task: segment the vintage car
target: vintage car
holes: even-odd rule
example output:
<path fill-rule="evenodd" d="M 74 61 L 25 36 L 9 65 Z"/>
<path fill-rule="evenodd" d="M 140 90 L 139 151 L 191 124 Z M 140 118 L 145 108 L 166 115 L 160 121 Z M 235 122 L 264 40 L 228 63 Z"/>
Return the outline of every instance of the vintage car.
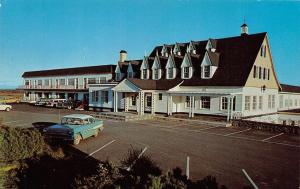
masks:
<path fill-rule="evenodd" d="M 5 103 L 2 103 L 1 101 L 0 106 L 0 110 L 9 111 L 12 109 L 12 106 Z"/>
<path fill-rule="evenodd" d="M 57 107 L 58 103 L 63 103 L 67 101 L 66 99 L 51 99 L 47 102 L 46 106 L 49 107 Z"/>
<path fill-rule="evenodd" d="M 41 98 L 35 102 L 35 105 L 38 106 L 43 106 L 47 105 L 47 104 L 50 99 L 45 98 Z"/>
<path fill-rule="evenodd" d="M 56 124 L 49 127 L 43 129 L 43 135 L 44 135 L 46 139 L 59 139 L 67 141 L 72 141 L 74 145 L 78 145 L 82 139 L 85 139 L 92 136 L 97 137 L 99 133 L 100 132 L 104 129 L 102 120 L 97 120 L 93 117 L 88 115 L 82 114 L 73 114 L 62 117 L 61 122 L 60 124 Z"/>

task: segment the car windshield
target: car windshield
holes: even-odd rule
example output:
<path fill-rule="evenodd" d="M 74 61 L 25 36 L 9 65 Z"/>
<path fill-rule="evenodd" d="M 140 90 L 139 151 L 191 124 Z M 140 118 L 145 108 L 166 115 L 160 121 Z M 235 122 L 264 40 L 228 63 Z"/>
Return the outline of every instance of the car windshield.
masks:
<path fill-rule="evenodd" d="M 78 118 L 71 118 L 65 117 L 63 118 L 62 119 L 61 124 L 64 125 L 80 125 L 84 124 L 83 120 Z"/>

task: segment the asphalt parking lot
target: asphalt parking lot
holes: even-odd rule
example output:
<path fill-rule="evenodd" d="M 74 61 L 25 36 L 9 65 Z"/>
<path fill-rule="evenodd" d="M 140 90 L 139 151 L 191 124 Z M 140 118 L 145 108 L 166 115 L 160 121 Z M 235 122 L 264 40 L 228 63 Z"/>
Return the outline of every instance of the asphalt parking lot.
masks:
<path fill-rule="evenodd" d="M 187 155 L 190 159 L 190 178 L 195 179 L 199 179 L 205 176 L 210 175 L 216 176 L 219 183 L 224 184 L 230 188 L 241 188 L 249 183 L 242 172 L 244 168 L 259 188 L 299 188 L 300 146 L 300 137 L 279 133 L 271 133 L 242 128 L 227 128 L 218 126 L 202 124 L 196 121 L 160 120 L 154 120 L 127 122 L 123 122 L 111 120 L 104 120 L 105 128 L 102 134 L 96 138 L 90 138 L 81 142 L 76 148 L 90 156 L 100 160 L 104 160 L 108 159 L 117 165 L 127 153 L 130 148 L 139 149 L 146 155 L 150 156 L 162 167 L 164 171 L 171 170 L 177 166 L 185 170 Z M 58 122 L 61 116 L 73 113 L 79 113 L 90 114 L 91 112 L 79 112 L 75 111 L 54 109 L 39 107 L 33 107 L 26 105 L 15 105 L 13 111 L 9 112 L 0 112 L 0 118 L 5 125 L 23 127 L 31 127 L 33 122 Z"/>

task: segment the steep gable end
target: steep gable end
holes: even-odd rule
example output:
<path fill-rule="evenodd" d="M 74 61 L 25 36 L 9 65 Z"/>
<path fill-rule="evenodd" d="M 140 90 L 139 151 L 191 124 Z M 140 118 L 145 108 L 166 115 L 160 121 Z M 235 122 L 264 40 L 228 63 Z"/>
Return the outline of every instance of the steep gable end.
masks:
<path fill-rule="evenodd" d="M 261 44 L 260 50 L 257 54 L 255 61 L 253 65 L 250 73 L 246 82 L 245 86 L 250 87 L 261 87 L 265 86 L 267 88 L 276 89 L 280 89 L 280 85 L 277 78 L 274 67 L 272 59 L 272 57 L 268 40 L 267 36 L 267 34 Z"/>

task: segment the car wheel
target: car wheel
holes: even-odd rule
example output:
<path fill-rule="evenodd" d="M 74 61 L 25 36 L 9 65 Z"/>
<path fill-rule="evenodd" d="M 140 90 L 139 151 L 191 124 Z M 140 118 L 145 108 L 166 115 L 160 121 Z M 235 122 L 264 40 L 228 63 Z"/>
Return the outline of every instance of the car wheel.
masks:
<path fill-rule="evenodd" d="M 9 112 L 11 110 L 8 106 L 5 110 L 5 111 Z"/>
<path fill-rule="evenodd" d="M 70 106 L 68 106 L 68 109 L 71 110 L 73 108 Z"/>
<path fill-rule="evenodd" d="M 78 145 L 80 143 L 81 137 L 80 135 L 76 135 L 74 140 L 73 143 L 74 145 Z"/>
<path fill-rule="evenodd" d="M 99 129 L 96 129 L 95 132 L 96 133 L 92 136 L 97 137 L 99 134 Z"/>

